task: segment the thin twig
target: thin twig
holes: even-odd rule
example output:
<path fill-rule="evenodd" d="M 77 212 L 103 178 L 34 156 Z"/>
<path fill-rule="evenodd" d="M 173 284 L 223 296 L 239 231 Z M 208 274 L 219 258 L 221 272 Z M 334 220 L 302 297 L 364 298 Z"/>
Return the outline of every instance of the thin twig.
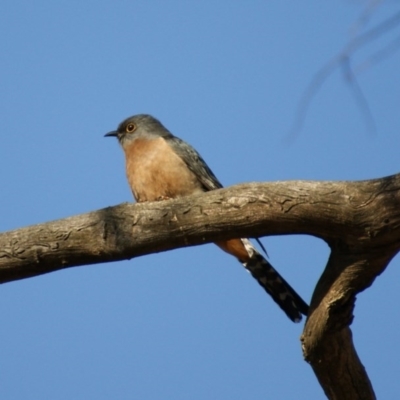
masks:
<path fill-rule="evenodd" d="M 285 141 L 289 144 L 293 141 L 302 128 L 308 111 L 310 107 L 311 102 L 322 85 L 335 70 L 340 66 L 346 73 L 347 81 L 350 86 L 356 102 L 367 121 L 367 126 L 372 132 L 376 132 L 376 124 L 366 98 L 361 89 L 356 79 L 356 73 L 350 68 L 350 60 L 359 49 L 369 43 L 396 28 L 400 25 L 400 11 L 378 25 L 363 33 L 356 36 L 344 47 L 342 51 L 321 67 L 314 76 L 301 97 L 295 115 L 294 121 L 288 135 L 286 136 Z M 373 7 L 378 5 L 380 0 L 376 0 L 369 3 L 369 8 L 359 19 L 359 25 L 366 23 L 367 18 L 369 18 Z M 390 47 L 374 55 L 369 61 L 376 61 L 389 51 L 389 50 L 399 46 L 400 37 Z"/>

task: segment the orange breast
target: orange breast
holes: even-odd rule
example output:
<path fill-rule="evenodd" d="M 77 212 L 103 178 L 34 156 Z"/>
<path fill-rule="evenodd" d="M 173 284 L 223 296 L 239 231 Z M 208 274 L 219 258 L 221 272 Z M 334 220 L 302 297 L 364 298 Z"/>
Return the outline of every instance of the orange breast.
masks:
<path fill-rule="evenodd" d="M 198 180 L 194 173 L 190 171 L 185 163 L 172 149 L 163 138 L 149 140 L 147 139 L 138 139 L 124 148 L 126 160 L 126 172 L 129 184 L 136 200 L 140 202 L 145 201 L 155 201 L 162 197 L 173 198 L 192 194 L 203 191 L 202 185 Z"/>

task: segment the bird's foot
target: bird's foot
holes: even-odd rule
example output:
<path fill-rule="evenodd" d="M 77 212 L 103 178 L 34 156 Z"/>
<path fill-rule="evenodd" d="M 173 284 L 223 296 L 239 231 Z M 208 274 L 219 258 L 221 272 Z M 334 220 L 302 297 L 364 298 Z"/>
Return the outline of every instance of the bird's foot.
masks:
<path fill-rule="evenodd" d="M 158 201 L 162 201 L 171 199 L 170 197 L 166 196 L 160 196 L 155 200 Z"/>

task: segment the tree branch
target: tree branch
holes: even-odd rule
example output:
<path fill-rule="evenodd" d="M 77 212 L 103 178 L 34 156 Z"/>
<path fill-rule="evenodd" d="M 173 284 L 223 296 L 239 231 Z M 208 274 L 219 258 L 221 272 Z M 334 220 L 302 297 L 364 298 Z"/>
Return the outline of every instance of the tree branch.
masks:
<path fill-rule="evenodd" d="M 319 182 L 301 181 L 247 184 L 178 199 L 159 202 L 136 204 L 124 204 L 69 218 L 28 227 L 0 234 L 0 283 L 21 279 L 70 267 L 126 259 L 175 248 L 237 237 L 308 233 L 323 239 L 331 246 L 331 255 L 312 297 L 310 314 L 305 325 L 302 342 L 305 359 L 310 363 L 329 399 L 375 399 L 373 389 L 354 348 L 350 328 L 356 294 L 370 286 L 400 248 L 400 174 L 380 179 L 356 182 Z"/>

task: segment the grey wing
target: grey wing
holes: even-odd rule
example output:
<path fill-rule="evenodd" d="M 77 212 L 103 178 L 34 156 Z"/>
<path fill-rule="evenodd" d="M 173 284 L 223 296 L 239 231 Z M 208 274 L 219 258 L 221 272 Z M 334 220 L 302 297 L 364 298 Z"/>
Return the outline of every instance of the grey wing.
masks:
<path fill-rule="evenodd" d="M 184 161 L 188 167 L 196 176 L 202 184 L 206 190 L 206 191 L 218 189 L 223 187 L 222 185 L 200 155 L 192 146 L 177 137 L 171 135 L 165 139 L 171 147 L 180 157 Z"/>
<path fill-rule="evenodd" d="M 207 191 L 218 189 L 223 187 L 223 186 L 197 151 L 190 145 L 181 139 L 171 134 L 164 138 L 175 152 L 178 154 L 188 167 L 197 177 Z M 261 241 L 257 237 L 255 239 L 268 257 L 267 251 Z"/>

